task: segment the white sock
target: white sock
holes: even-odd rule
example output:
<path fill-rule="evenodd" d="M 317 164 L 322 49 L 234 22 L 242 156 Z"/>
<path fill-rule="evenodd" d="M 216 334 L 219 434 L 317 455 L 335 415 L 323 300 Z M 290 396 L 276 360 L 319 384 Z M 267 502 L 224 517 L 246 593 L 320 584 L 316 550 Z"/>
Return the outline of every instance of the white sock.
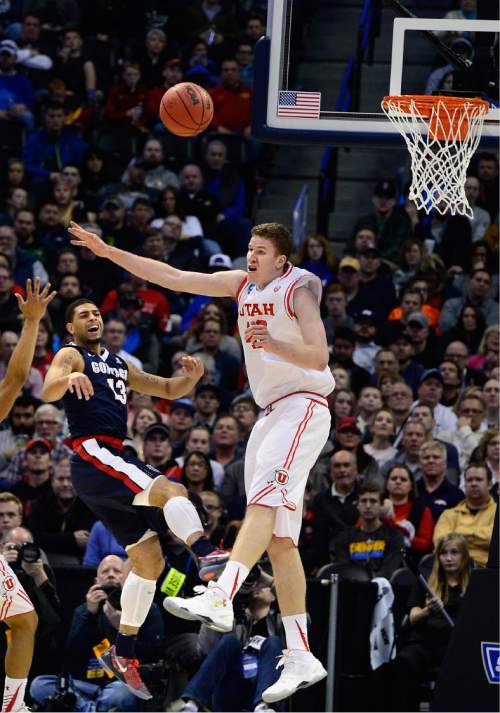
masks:
<path fill-rule="evenodd" d="M 239 562 L 230 560 L 226 565 L 222 573 L 216 582 L 216 586 L 222 589 L 230 598 L 232 600 L 247 577 L 249 573 L 249 569 L 243 564 Z"/>
<path fill-rule="evenodd" d="M 308 642 L 307 625 L 307 617 L 306 613 L 281 617 L 285 631 L 287 649 L 299 650 L 308 652 L 310 651 Z"/>
<path fill-rule="evenodd" d="M 149 611 L 155 594 L 156 586 L 156 581 L 143 578 L 131 571 L 128 575 L 123 586 L 120 599 L 122 612 L 121 616 L 120 623 L 127 626 L 136 627 L 141 627 L 145 620 Z"/>
<path fill-rule="evenodd" d="M 23 707 L 24 703 L 24 698 L 27 681 L 27 678 L 12 678 L 6 675 L 5 678 L 2 711 L 12 711 L 13 713 Z"/>
<path fill-rule="evenodd" d="M 165 519 L 168 527 L 174 535 L 184 542 L 186 542 L 189 536 L 197 532 L 203 533 L 204 529 L 197 511 L 189 499 L 183 496 L 175 496 L 167 501 L 163 508 Z"/>

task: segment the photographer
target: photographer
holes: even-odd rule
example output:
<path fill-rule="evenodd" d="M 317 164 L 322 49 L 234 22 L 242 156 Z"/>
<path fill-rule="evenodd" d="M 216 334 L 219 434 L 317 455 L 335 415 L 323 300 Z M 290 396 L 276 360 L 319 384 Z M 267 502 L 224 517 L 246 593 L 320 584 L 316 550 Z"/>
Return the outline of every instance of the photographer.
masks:
<path fill-rule="evenodd" d="M 182 694 L 181 700 L 172 705 L 171 710 L 195 711 L 209 709 L 219 711 L 250 710 L 271 710 L 262 700 L 262 692 L 278 680 L 279 673 L 276 667 L 277 659 L 282 653 L 283 643 L 277 634 L 278 626 L 275 613 L 270 610 L 276 598 L 272 590 L 273 580 L 256 565 L 251 571 L 245 583 L 234 599 L 236 624 L 232 633 L 223 635 L 213 646 L 213 637 L 218 636 L 204 626 L 200 629 L 199 644 L 206 657 L 198 671 L 191 680 Z"/>
<path fill-rule="evenodd" d="M 46 560 L 44 553 L 34 544 L 31 532 L 23 527 L 14 527 L 6 532 L 3 537 L 1 547 L 3 557 L 14 573 L 18 581 L 31 601 L 39 621 L 35 641 L 34 656 L 30 674 L 34 676 L 52 670 L 57 656 L 57 642 L 56 638 L 57 630 L 61 620 L 61 604 L 55 586 L 55 579 L 52 571 Z M 1 642 L 5 637 L 0 637 Z"/>
<path fill-rule="evenodd" d="M 36 677 L 29 692 L 38 705 L 48 710 L 59 710 L 86 711 L 90 709 L 104 711 L 109 710 L 132 711 L 137 710 L 138 700 L 121 681 L 111 680 L 96 658 L 94 647 L 107 647 L 114 642 L 119 625 L 121 612 L 120 603 L 121 587 L 128 573 L 126 565 L 117 555 L 108 555 L 99 563 L 95 582 L 87 592 L 86 601 L 75 610 L 70 630 L 66 641 L 65 662 L 65 672 L 71 675 L 67 689 L 61 692 L 58 677 L 53 675 Z M 142 662 L 157 662 L 162 647 L 164 635 L 163 621 L 158 608 L 154 603 L 138 636 L 137 652 Z"/>

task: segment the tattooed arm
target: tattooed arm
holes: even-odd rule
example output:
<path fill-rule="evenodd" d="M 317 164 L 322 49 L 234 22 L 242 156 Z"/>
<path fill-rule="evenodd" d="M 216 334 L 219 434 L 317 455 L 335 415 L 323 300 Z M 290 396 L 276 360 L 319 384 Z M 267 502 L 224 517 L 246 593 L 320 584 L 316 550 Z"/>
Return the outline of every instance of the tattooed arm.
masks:
<path fill-rule="evenodd" d="M 83 373 L 84 365 L 83 357 L 76 349 L 68 347 L 57 352 L 46 375 L 42 392 L 42 397 L 44 401 L 49 402 L 56 401 L 62 398 L 67 390 L 75 394 L 78 398 L 88 400 L 93 394 L 93 388 L 90 379 Z"/>
<path fill-rule="evenodd" d="M 152 374 L 147 373 L 128 363 L 129 370 L 128 381 L 128 385 L 133 389 L 139 392 L 153 396 L 174 400 L 188 394 L 203 375 L 204 371 L 203 363 L 200 359 L 193 357 L 183 357 L 181 361 L 183 375 L 178 377 L 169 378 L 165 378 Z"/>

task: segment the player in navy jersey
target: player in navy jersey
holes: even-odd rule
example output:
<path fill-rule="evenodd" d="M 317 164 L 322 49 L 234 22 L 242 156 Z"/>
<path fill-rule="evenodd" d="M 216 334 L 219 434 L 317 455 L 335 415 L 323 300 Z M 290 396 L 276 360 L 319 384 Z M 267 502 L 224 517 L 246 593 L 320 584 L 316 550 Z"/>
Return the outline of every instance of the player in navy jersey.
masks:
<path fill-rule="evenodd" d="M 139 674 L 134 649 L 138 630 L 146 618 L 155 593 L 156 581 L 164 569 L 164 560 L 158 534 L 165 529 L 165 521 L 172 532 L 191 549 L 198 561 L 201 576 L 209 578 L 215 567 L 227 559 L 227 555 L 215 549 L 204 535 L 202 524 L 196 509 L 187 497 L 187 491 L 181 484 L 170 481 L 152 467 L 132 455 L 123 455 L 123 443 L 127 428 L 127 387 L 155 397 L 177 399 L 189 392 L 203 375 L 203 363 L 195 357 L 185 357 L 182 361 L 183 376 L 168 379 L 146 373 L 110 352 L 102 345 L 103 321 L 97 305 L 82 297 L 71 304 L 66 313 L 67 329 L 74 341 L 57 352 L 47 374 L 42 393 L 44 400 L 50 402 L 62 399 L 68 420 L 74 453 L 71 460 L 72 479 L 77 493 L 99 519 L 103 521 L 126 551 L 132 563 L 132 569 L 123 586 L 121 597 L 121 622 L 115 645 L 102 655 L 101 662 L 142 699 L 152 698 Z"/>

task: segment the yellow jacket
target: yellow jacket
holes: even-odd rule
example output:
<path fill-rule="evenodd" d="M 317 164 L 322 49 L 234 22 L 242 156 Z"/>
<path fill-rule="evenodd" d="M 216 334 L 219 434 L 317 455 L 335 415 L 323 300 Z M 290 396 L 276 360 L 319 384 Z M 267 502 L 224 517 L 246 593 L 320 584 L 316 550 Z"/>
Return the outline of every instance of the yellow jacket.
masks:
<path fill-rule="evenodd" d="M 433 540 L 435 547 L 441 537 L 450 533 L 460 534 L 466 539 L 471 557 L 481 566 L 485 566 L 488 558 L 488 551 L 493 529 L 496 502 L 490 497 L 486 506 L 474 513 L 470 511 L 465 499 L 453 508 L 447 509 L 443 511 L 434 529 Z"/>

